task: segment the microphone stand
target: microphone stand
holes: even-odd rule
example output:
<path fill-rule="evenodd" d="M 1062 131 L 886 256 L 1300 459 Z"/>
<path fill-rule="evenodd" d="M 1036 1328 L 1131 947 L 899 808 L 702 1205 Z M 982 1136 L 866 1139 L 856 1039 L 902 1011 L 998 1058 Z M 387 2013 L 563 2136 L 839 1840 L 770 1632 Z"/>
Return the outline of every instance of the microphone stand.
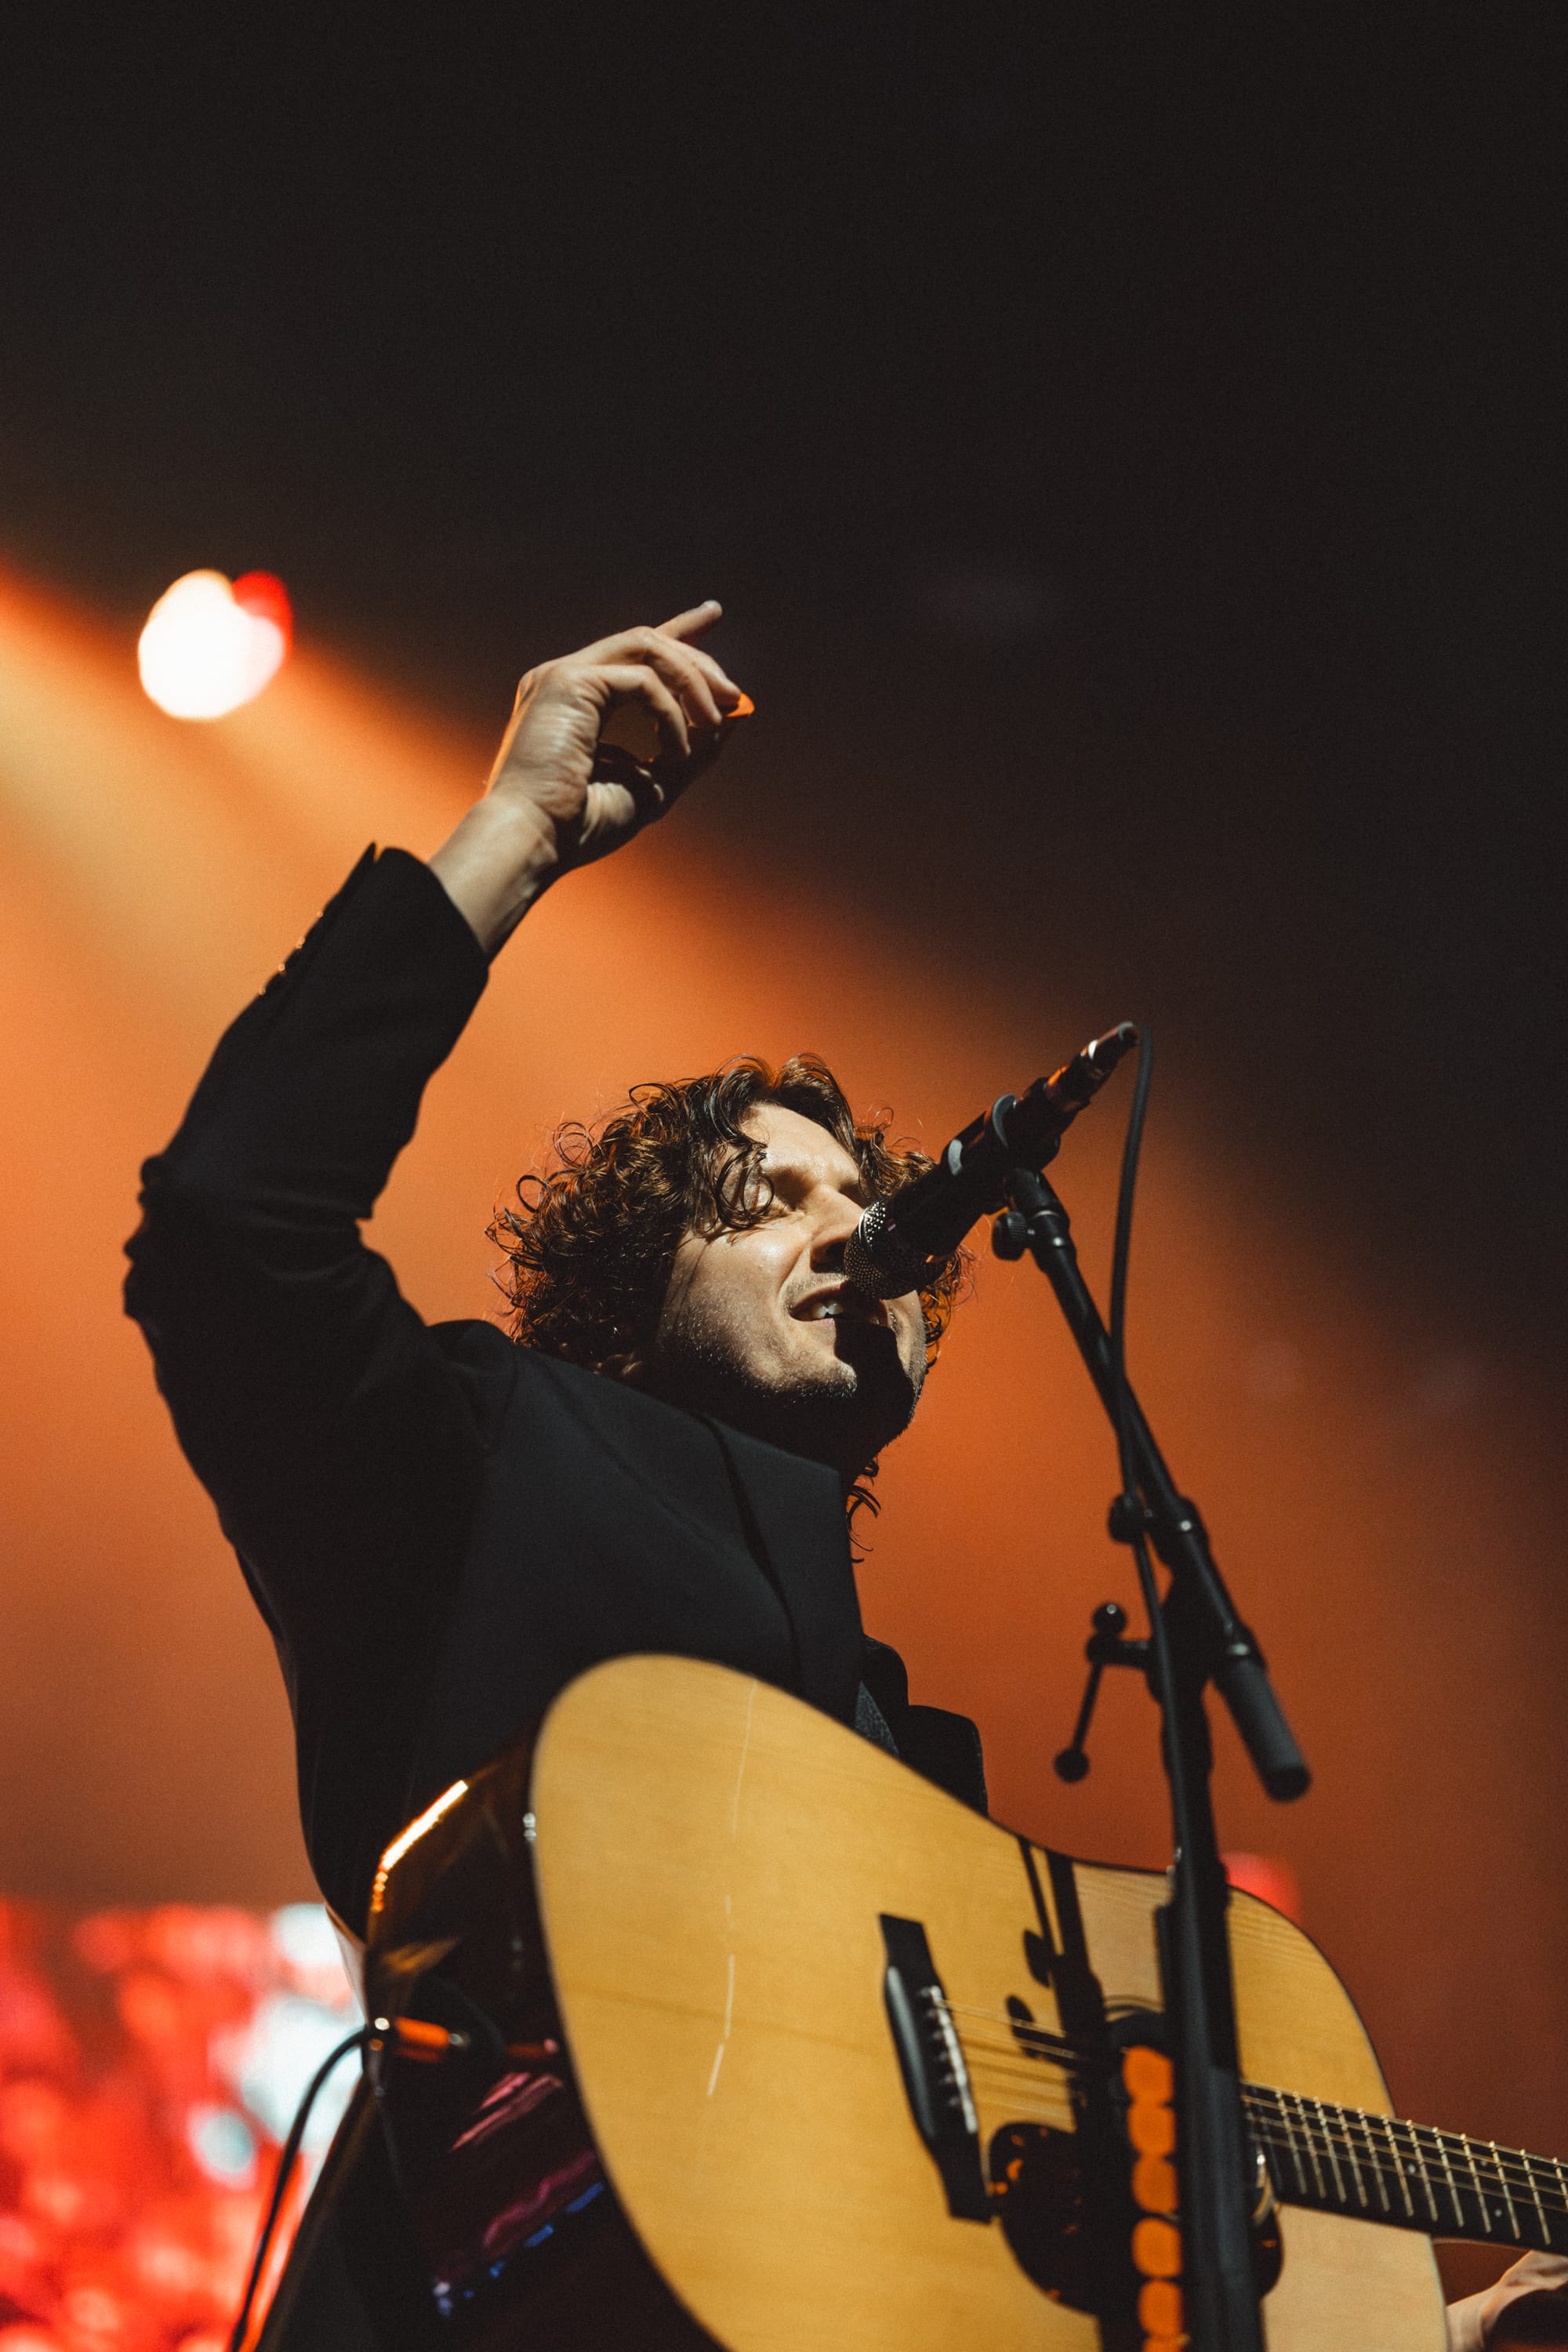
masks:
<path fill-rule="evenodd" d="M 1263 1654 L 1226 1591 L 1195 1506 L 1178 1493 L 1141 1408 L 1123 1381 L 1120 1385 L 1134 1493 L 1121 1493 L 1110 1509 L 1114 1539 L 1137 1546 L 1146 1537 L 1171 1576 L 1151 1643 L 1125 1641 L 1114 1603 L 1099 1612 L 1089 1647 L 1090 1682 L 1071 1747 L 1058 1762 L 1064 1778 L 1080 1778 L 1089 1766 L 1081 1748 L 1101 1668 L 1108 1664 L 1141 1666 L 1163 1711 L 1163 1754 L 1171 1796 L 1174 1845 L 1170 1899 L 1156 1916 L 1167 2027 L 1175 2070 L 1184 2321 L 1195 2352 L 1264 2352 L 1253 2255 L 1253 2165 L 1242 2113 L 1226 1915 L 1228 1888 L 1218 1846 L 1209 1784 L 1213 1756 L 1204 1695 L 1211 1682 L 1226 1703 L 1268 1794 L 1280 1802 L 1299 1797 L 1310 1784 L 1307 1768 L 1268 1680 Z M 1013 1205 L 993 1226 L 995 1254 L 1016 1260 L 1027 1250 L 1049 1282 L 1112 1425 L 1119 1422 L 1118 1385 L 1109 1335 L 1079 1266 L 1066 1209 L 1043 1173 L 1026 1166 L 1011 1169 L 1005 1189 Z M 1162 1630 L 1170 1675 L 1156 1673 Z"/>

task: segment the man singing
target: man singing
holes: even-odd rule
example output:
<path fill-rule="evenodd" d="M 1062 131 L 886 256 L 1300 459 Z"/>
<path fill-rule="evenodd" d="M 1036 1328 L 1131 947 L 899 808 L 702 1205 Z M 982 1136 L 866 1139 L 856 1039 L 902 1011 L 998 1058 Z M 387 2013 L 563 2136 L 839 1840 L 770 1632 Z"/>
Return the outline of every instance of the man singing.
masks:
<path fill-rule="evenodd" d="M 908 1425 L 955 1288 L 951 1264 L 921 1293 L 874 1305 L 844 1280 L 843 1250 L 864 1208 L 926 1164 L 860 1124 L 821 1064 L 739 1062 L 704 1078 L 643 1087 L 596 1138 L 579 1134 L 495 1224 L 509 1262 L 510 1321 L 425 1326 L 359 1233 L 415 1125 L 424 1086 L 455 1045 L 485 985 L 488 964 L 542 892 L 663 816 L 750 705 L 698 641 L 720 613 L 711 603 L 540 667 L 525 677 L 487 791 L 427 865 L 400 851 L 367 854 L 304 942 L 223 1039 L 173 1143 L 149 1163 L 127 1290 L 185 1451 L 211 1494 L 278 1650 L 293 1710 L 304 1834 L 316 1878 L 340 1918 L 360 1928 L 379 1853 L 437 1793 L 493 1759 L 588 1666 L 624 1653 L 681 1653 L 762 1676 L 859 1730 L 970 1804 L 985 1803 L 978 1734 L 965 1718 L 910 1702 L 901 1661 L 861 1631 L 847 1524 L 882 1447 Z M 368 2347 L 416 2341 L 416 2314 L 366 2282 L 363 2267 L 288 2342 Z M 613 714 L 638 713 L 658 751 L 637 761 L 601 740 Z M 1484 2342 L 1479 2314 L 1465 2311 L 1466 2344 Z"/>

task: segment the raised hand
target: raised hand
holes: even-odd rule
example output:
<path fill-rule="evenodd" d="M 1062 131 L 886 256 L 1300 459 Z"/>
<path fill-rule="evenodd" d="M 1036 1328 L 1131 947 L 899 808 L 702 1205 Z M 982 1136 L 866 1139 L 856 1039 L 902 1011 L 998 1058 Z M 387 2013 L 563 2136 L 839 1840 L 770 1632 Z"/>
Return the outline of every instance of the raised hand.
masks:
<path fill-rule="evenodd" d="M 721 607 L 711 600 L 656 626 L 629 629 L 531 670 L 522 680 L 486 793 L 429 863 L 489 952 L 498 947 L 534 898 L 563 873 L 612 853 L 666 812 L 716 756 L 734 721 L 752 709 L 749 700 L 716 661 L 691 642 L 720 617 Z M 637 751 L 605 739 L 606 726 L 642 737 Z"/>

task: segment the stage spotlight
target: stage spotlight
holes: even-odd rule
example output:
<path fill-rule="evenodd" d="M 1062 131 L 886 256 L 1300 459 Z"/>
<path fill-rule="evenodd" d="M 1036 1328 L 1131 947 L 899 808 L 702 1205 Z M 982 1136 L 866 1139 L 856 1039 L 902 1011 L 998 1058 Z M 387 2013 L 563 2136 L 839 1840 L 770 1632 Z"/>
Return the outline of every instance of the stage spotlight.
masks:
<path fill-rule="evenodd" d="M 282 582 L 265 572 L 249 572 L 232 583 L 219 572 L 200 569 L 180 577 L 156 602 L 141 635 L 137 651 L 141 680 L 148 697 L 164 711 L 179 719 L 208 720 L 226 714 L 256 698 L 279 669 L 289 651 L 292 616 Z"/>

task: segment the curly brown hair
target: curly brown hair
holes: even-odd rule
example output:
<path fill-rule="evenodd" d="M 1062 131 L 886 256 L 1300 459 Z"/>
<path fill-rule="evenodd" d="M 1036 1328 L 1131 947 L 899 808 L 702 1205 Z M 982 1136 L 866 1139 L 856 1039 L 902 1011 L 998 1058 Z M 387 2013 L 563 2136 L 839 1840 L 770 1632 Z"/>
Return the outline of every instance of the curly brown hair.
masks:
<path fill-rule="evenodd" d="M 775 1070 L 754 1057 L 738 1057 L 702 1077 L 635 1087 L 626 1104 L 594 1131 L 575 1121 L 556 1130 L 553 1166 L 519 1181 L 516 1208 L 500 1206 L 488 1231 L 508 1261 L 496 1277 L 510 1303 L 508 1327 L 514 1340 L 591 1366 L 649 1342 L 658 1322 L 677 1248 L 685 1234 L 755 1226 L 769 1213 L 773 1191 L 760 1167 L 763 1146 L 742 1126 L 747 1114 L 763 1103 L 790 1108 L 824 1128 L 856 1159 L 870 1198 L 888 1197 L 932 1163 L 917 1150 L 887 1142 L 886 1115 L 858 1122 L 840 1087 L 821 1059 L 802 1054 Z M 963 1254 L 956 1252 L 921 1291 L 931 1363 L 952 1311 L 963 1274 Z"/>

